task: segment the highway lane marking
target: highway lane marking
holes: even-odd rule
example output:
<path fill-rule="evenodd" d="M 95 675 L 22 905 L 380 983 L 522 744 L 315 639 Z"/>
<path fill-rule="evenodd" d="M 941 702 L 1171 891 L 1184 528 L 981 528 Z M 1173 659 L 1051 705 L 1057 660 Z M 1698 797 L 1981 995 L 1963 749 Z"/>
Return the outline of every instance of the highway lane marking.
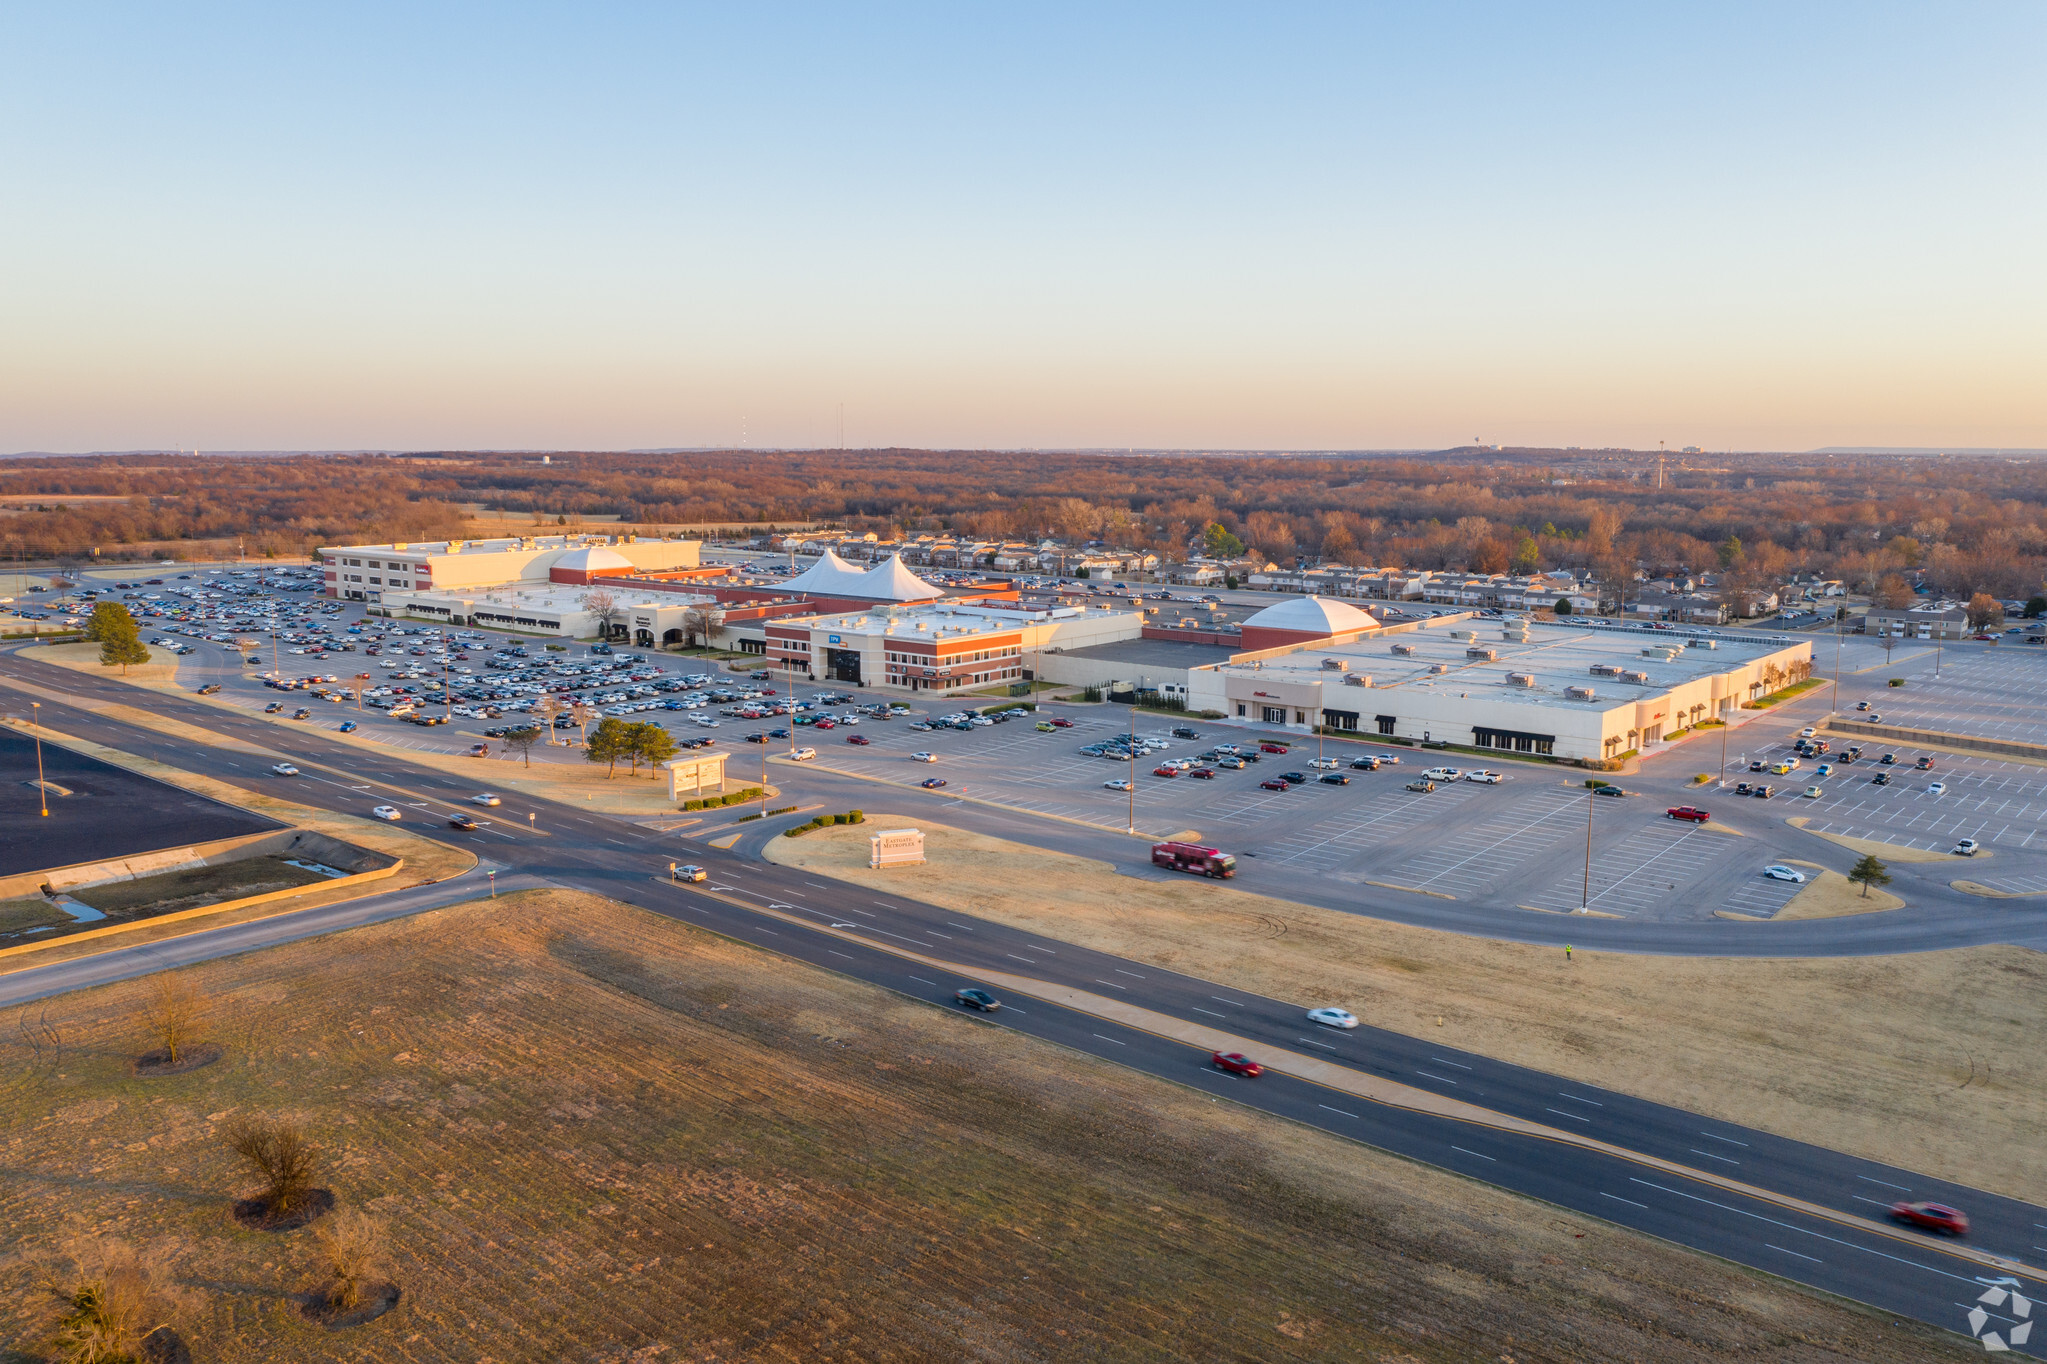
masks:
<path fill-rule="evenodd" d="M 1051 955 L 1057 955 L 1056 950 L 1035 943 L 1027 942 L 1024 945 L 1034 950 L 1039 950 Z"/>
<path fill-rule="evenodd" d="M 1119 990 L 1127 992 L 1129 988 L 1113 982 L 1108 982 L 1100 978 L 1095 978 L 1095 983 L 1100 983 Z"/>
<path fill-rule="evenodd" d="M 910 976 L 907 978 L 914 980 L 930 985 L 936 986 L 936 982 L 932 982 L 915 976 Z"/>
<path fill-rule="evenodd" d="M 1852 1201 L 1860 1201 L 1871 1205 L 1888 1209 L 1892 1205 L 1883 1201 L 1870 1199 L 1859 1196 L 1850 1195 Z"/>
<path fill-rule="evenodd" d="M 1583 1115 L 1575 1114 L 1562 1110 L 1558 1110 L 1546 1107 L 1544 1111 L 1566 1117 L 1584 1123 L 1589 1123 L 1589 1118 Z"/>
<path fill-rule="evenodd" d="M 852 955 L 839 952 L 834 949 L 826 949 L 832 955 L 839 956 L 847 960 L 857 960 Z"/>
<path fill-rule="evenodd" d="M 1711 1159 L 1739 1166 L 1741 1162 L 1732 1158 L 1717 1155 L 1695 1148 L 1689 1148 L 1690 1152 Z"/>
<path fill-rule="evenodd" d="M 1100 1034 L 1092 1034 L 1098 1039 L 1111 1042 L 1117 1045 L 1128 1045 L 1126 1042 Z"/>
<path fill-rule="evenodd" d="M 935 936 L 950 941 L 952 940 L 951 935 L 940 934 L 933 930 L 925 929 L 924 932 L 930 936 Z"/>
<path fill-rule="evenodd" d="M 1193 1011 L 1202 1013 L 1212 1017 L 1222 1018 L 1226 1018 L 1226 1016 L 1216 1012 L 1203 1009 L 1198 1006 L 1189 1006 Z"/>
<path fill-rule="evenodd" d="M 972 928 L 954 923 L 951 921 L 947 921 L 949 926 L 961 929 L 966 932 L 974 932 Z"/>
<path fill-rule="evenodd" d="M 1832 1243 L 1880 1257 L 1966 1283 L 1976 1283 L 1976 1279 L 1955 1274 L 1930 1265 L 1869 1247 L 1863 1246 L 1776 1219 L 1757 1212 L 1728 1205 L 1697 1195 L 1655 1184 L 1637 1177 L 1631 1177 L 1631 1182 L 1745 1216 Z"/>
<path fill-rule="evenodd" d="M 1911 1192 L 1910 1187 L 1897 1185 L 1881 1180 L 1875 1179 L 1871 1177 L 1858 1175 L 1856 1179 L 1904 1192 Z"/>
<path fill-rule="evenodd" d="M 1751 1144 L 1701 1130 L 1698 1134 L 1708 1139 L 1718 1140 L 1746 1148 Z"/>
<path fill-rule="evenodd" d="M 1318 1104 L 1319 1107 L 1327 1111 L 1333 1112 L 1349 1118 L 1358 1119 L 1359 1115 L 1335 1108 L 1325 1104 Z"/>
<path fill-rule="evenodd" d="M 1468 1065 L 1463 1065 L 1459 1063 L 1451 1062 L 1444 1058 L 1438 1057 L 1432 1055 L 1432 1061 L 1453 1067 L 1470 1071 L 1474 1068 Z"/>
<path fill-rule="evenodd" d="M 804 884 L 809 885 L 815 888 L 824 889 L 828 889 L 830 888 L 816 883 L 806 883 Z"/>
<path fill-rule="evenodd" d="M 1305 1044 L 1322 1048 L 1327 1050 L 1336 1051 L 1337 1048 L 1329 1044 L 1305 1038 L 1297 1038 L 1298 1041 Z"/>
<path fill-rule="evenodd" d="M 1146 979 L 1146 977 L 1137 973 L 1127 971 L 1120 968 L 1111 968 L 1117 973 L 1127 975 L 1137 979 Z"/>
<path fill-rule="evenodd" d="M 1769 1243 L 1765 1243 L 1767 1248 L 1816 1263 L 1826 1263 L 1822 1259 L 1791 1250 Z"/>
<path fill-rule="evenodd" d="M 1037 963 L 1028 959 L 1018 956 L 1015 954 L 1005 953 L 1005 955 L 1011 959 L 1025 962 L 1027 964 L 1036 965 Z"/>
<path fill-rule="evenodd" d="M 1619 1201 L 1644 1210 L 1648 1210 L 1648 1205 L 1602 1191 L 1600 1196 L 1615 1201 Z"/>
<path fill-rule="evenodd" d="M 1573 1101 L 1590 1104 L 1594 1106 L 1604 1106 L 1603 1103 L 1560 1091 L 1557 1096 Z"/>
<path fill-rule="evenodd" d="M 1497 1158 L 1464 1148 L 1453 1144 L 1450 1149 L 1469 1155 L 1497 1163 Z"/>
<path fill-rule="evenodd" d="M 1231 1005 L 1233 1007 L 1242 1007 L 1240 1002 L 1221 997 L 1211 996 L 1212 999 Z"/>
<path fill-rule="evenodd" d="M 1426 1072 L 1416 1070 L 1414 1073 L 1445 1083 L 1455 1086 L 1458 1082 L 1446 1077 L 1442 1077 Z"/>

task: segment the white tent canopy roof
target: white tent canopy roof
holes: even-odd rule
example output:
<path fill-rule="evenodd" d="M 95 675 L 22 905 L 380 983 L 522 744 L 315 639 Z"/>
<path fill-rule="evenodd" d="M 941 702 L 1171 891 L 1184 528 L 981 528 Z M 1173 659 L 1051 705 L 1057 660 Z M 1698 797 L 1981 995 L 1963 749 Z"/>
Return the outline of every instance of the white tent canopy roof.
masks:
<path fill-rule="evenodd" d="M 819 595 L 835 595 L 879 601 L 920 601 L 942 597 L 945 593 L 912 573 L 895 555 L 863 572 L 827 549 L 818 563 L 788 581 L 784 586 L 795 592 Z"/>

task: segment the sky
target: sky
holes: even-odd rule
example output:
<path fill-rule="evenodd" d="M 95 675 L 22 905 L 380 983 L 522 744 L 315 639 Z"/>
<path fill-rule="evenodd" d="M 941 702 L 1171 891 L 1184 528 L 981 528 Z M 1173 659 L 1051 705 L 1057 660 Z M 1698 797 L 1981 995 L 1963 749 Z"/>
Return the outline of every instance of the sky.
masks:
<path fill-rule="evenodd" d="M 1791 450 L 1828 446 L 2047 447 L 2047 8 L 2036 4 L 942 5 L 80 4 L 0 10 L 0 450 L 837 447 L 858 447 L 1338 449 L 1439 448 L 1467 443 Z"/>

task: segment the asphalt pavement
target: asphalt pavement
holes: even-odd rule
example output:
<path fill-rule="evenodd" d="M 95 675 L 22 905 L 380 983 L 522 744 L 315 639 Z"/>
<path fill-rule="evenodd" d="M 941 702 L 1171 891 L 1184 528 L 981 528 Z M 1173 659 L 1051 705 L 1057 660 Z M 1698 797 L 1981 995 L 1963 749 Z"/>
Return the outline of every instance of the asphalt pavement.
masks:
<path fill-rule="evenodd" d="M 1891 1198 L 1930 1198 L 1966 1207 L 1975 1221 L 1974 1248 L 2039 1263 L 2047 1210 L 1844 1155 L 1372 1028 L 1346 1034 L 1308 1029 L 1302 1011 L 1318 1001 L 1268 1000 L 895 896 L 883 899 L 756 860 L 757 845 L 788 821 L 765 821 L 728 853 L 545 800 L 517 799 L 498 812 L 484 842 L 444 827 L 474 788 L 456 777 L 257 718 L 36 663 L 0 654 L 0 681 L 35 688 L 50 727 L 255 790 L 273 788 L 266 758 L 160 734 L 93 713 L 91 701 L 119 699 L 288 756 L 307 773 L 290 791 L 301 802 L 356 814 L 387 800 L 419 813 L 406 827 L 468 848 L 500 867 L 499 887 L 553 882 L 605 895 L 945 1007 L 979 972 L 996 970 L 1128 999 L 1158 1013 L 1227 1029 L 1248 1044 L 1314 1053 L 1357 1070 L 1722 1177 L 1860 1219 L 1879 1217 Z M 1185 1043 L 1036 998 L 1013 998 L 990 1022 L 1570 1208 L 1954 1330 L 1994 1272 L 1928 1238 L 1890 1236 L 1551 1139 L 1369 1102 L 1276 1072 L 1254 1082 L 1225 1077 Z M 180 961 L 225 955 L 481 894 L 475 875 L 455 883 L 221 929 L 94 959 L 0 975 L 0 1004 L 25 1002 Z M 699 861 L 714 873 L 704 890 L 667 883 L 669 861 Z M 1583 946 L 1601 921 L 1572 920 L 1571 931 Z M 947 972 L 905 959 L 904 951 L 951 963 Z"/>

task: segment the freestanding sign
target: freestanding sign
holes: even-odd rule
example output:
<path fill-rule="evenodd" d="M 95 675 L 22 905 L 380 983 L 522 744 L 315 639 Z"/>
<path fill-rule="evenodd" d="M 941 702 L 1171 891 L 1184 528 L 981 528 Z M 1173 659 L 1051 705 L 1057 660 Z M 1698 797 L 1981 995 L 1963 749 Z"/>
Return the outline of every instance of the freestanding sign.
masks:
<path fill-rule="evenodd" d="M 896 866 L 920 865 L 924 863 L 923 836 L 919 829 L 900 829 L 879 832 L 870 836 L 870 868 L 877 869 Z"/>

